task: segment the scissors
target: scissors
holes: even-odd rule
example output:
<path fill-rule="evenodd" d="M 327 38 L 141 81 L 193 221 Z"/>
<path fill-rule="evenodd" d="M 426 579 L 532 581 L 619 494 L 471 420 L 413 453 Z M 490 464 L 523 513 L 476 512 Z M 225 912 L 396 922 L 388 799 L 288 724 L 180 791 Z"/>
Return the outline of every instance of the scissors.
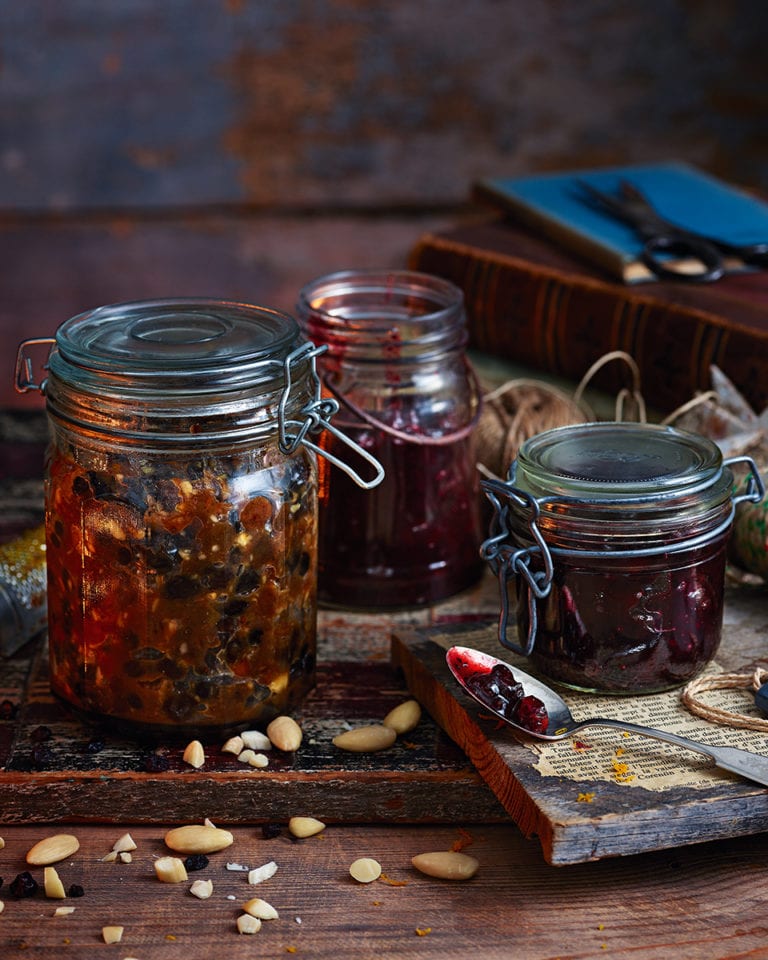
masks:
<path fill-rule="evenodd" d="M 627 180 L 621 180 L 617 193 L 613 194 L 600 190 L 579 178 L 576 182 L 590 204 L 631 226 L 644 243 L 640 256 L 643 262 L 657 278 L 693 282 L 714 282 L 725 274 L 727 256 L 737 258 L 745 264 L 760 267 L 768 267 L 768 241 L 743 245 L 735 245 L 699 234 L 681 227 L 662 217 L 638 188 Z M 701 270 L 677 269 L 670 263 L 680 259 L 700 264 Z"/>

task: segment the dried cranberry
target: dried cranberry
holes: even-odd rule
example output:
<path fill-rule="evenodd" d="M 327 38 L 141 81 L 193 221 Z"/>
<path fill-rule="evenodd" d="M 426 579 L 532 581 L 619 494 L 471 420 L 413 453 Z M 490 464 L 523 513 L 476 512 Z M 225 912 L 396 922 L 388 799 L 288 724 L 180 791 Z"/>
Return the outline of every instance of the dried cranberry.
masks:
<path fill-rule="evenodd" d="M 53 735 L 49 727 L 41 725 L 31 731 L 30 736 L 31 741 L 35 743 L 41 743 L 51 739 Z"/>
<path fill-rule="evenodd" d="M 72 883 L 68 889 L 67 896 L 71 898 L 79 898 L 84 896 L 84 890 L 82 886 L 78 884 Z"/>
<path fill-rule="evenodd" d="M 548 715 L 544 703 L 533 695 L 528 695 L 520 699 L 514 711 L 513 717 L 514 721 L 524 728 L 533 732 L 546 732 L 548 725 Z"/>
<path fill-rule="evenodd" d="M 14 704 L 8 699 L 4 699 L 0 704 L 0 720 L 13 720 L 16 716 L 18 712 L 18 704 Z"/>
<path fill-rule="evenodd" d="M 204 869 L 209 865 L 209 858 L 203 854 L 193 854 L 186 857 L 184 861 L 184 866 L 188 872 L 192 872 Z"/>
<path fill-rule="evenodd" d="M 151 773 L 162 772 L 166 772 L 170 767 L 170 762 L 167 756 L 154 752 L 150 752 L 144 756 L 142 763 L 143 769 L 147 772 Z"/>
<path fill-rule="evenodd" d="M 281 834 L 282 830 L 281 825 L 271 822 L 262 825 L 261 831 L 263 839 L 267 840 L 275 838 Z"/>
<path fill-rule="evenodd" d="M 38 885 L 36 881 L 29 872 L 26 871 L 17 875 L 10 885 L 9 889 L 12 895 L 18 899 L 30 897 L 34 895 L 38 889 Z"/>

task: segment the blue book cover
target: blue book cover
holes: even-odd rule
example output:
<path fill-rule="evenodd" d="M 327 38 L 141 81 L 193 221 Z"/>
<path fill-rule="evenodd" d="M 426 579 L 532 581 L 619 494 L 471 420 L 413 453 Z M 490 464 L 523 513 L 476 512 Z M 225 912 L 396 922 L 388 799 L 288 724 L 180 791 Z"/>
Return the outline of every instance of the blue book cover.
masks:
<path fill-rule="evenodd" d="M 732 245 L 741 245 L 768 241 L 768 205 L 753 196 L 686 163 L 670 162 L 577 170 L 520 177 L 482 179 L 475 186 L 476 195 L 490 201 L 513 215 L 520 221 L 586 257 L 628 284 L 657 279 L 640 259 L 643 241 L 631 226 L 586 202 L 579 180 L 608 193 L 616 193 L 622 180 L 627 180 L 639 188 L 661 216 L 682 228 Z M 746 270 L 744 263 L 733 257 L 725 260 L 726 273 Z"/>

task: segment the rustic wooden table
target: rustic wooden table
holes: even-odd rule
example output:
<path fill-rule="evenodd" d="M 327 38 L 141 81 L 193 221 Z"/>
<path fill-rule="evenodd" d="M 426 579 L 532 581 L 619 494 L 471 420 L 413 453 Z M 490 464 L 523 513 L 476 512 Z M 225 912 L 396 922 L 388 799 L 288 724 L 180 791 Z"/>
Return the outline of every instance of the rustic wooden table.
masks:
<path fill-rule="evenodd" d="M 162 838 L 174 820 L 147 822 L 147 811 L 137 807 L 133 823 L 129 811 L 93 810 L 92 823 L 69 823 L 52 790 L 50 817 L 1 823 L 0 886 L 0 958 L 106 958 L 154 960 L 300 956 L 315 958 L 464 958 L 477 952 L 485 958 L 630 957 L 635 960 L 655 958 L 768 958 L 768 878 L 764 866 L 768 851 L 768 836 L 761 834 L 555 868 L 545 862 L 538 839 L 526 839 L 512 822 L 486 822 L 470 807 L 441 822 L 351 822 L 343 816 L 331 819 L 322 835 L 299 841 L 290 838 L 282 815 L 279 835 L 265 839 L 259 811 L 231 826 L 235 841 L 228 850 L 211 856 L 207 870 L 189 877 L 211 878 L 215 893 L 204 902 L 189 894 L 189 883 L 169 886 L 156 880 L 152 862 L 167 851 Z M 42 837 L 60 832 L 74 833 L 81 843 L 78 852 L 56 866 L 65 886 L 81 884 L 84 896 L 55 902 L 41 894 L 17 900 L 8 889 L 15 877 L 26 869 L 25 854 Z M 321 613 L 321 659 L 382 663 L 389 655 L 387 619 L 341 618 L 329 611 Z M 478 873 L 466 883 L 428 878 L 413 869 L 410 858 L 419 853 L 459 847 L 479 860 Z M 34 520 L 38 487 L 21 455 L 5 466 L 12 488 L 5 503 L 7 518 L 20 524 Z M 236 923 L 242 904 L 255 894 L 270 902 L 280 914 L 252 937 L 238 934 Z M 348 876 L 349 864 L 363 855 L 380 860 L 387 878 L 361 885 Z M 5 438 L 17 452 L 26 438 L 34 460 L 38 440 L 33 421 L 5 425 Z M 272 860 L 278 865 L 275 875 L 257 887 L 248 886 L 245 873 L 226 869 L 229 861 L 253 868 Z M 128 829 L 137 844 L 131 863 L 103 863 L 115 840 Z M 0 812 L 19 808 L 18 780 L 0 772 Z M 189 823 L 195 786 L 179 777 L 179 805 Z M 112 924 L 125 928 L 120 944 L 105 945 L 101 929 Z M 462 600 L 441 609 L 441 618 L 461 620 Z M 393 619 L 429 625 L 432 611 Z M 76 908 L 67 916 L 53 916 L 60 904 Z M 384 777 L 379 787 L 384 803 L 389 786 Z M 297 808 L 294 813 L 311 815 L 316 811 Z M 30 871 L 42 882 L 42 867 Z M 441 809 L 452 806 L 440 797 Z"/>

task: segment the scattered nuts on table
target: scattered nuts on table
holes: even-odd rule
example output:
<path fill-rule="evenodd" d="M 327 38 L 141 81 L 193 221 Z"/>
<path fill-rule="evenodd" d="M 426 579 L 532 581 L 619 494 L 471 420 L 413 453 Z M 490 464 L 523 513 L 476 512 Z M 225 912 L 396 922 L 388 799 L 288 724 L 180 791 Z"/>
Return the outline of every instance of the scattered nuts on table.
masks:
<path fill-rule="evenodd" d="M 246 913 L 239 915 L 236 922 L 239 933 L 244 934 L 254 934 L 261 929 L 261 920 L 258 918 Z"/>
<path fill-rule="evenodd" d="M 413 731 L 420 721 L 422 713 L 420 704 L 414 699 L 410 699 L 393 708 L 386 716 L 382 722 L 383 726 L 392 728 L 398 736 Z"/>
<path fill-rule="evenodd" d="M 222 752 L 229 753 L 236 755 L 240 754 L 243 750 L 244 744 L 243 738 L 238 735 L 228 739 L 221 748 Z"/>
<path fill-rule="evenodd" d="M 164 856 L 155 861 L 154 866 L 157 878 L 162 882 L 167 883 L 178 883 L 187 881 L 188 877 L 183 861 L 177 858 L 169 856 Z"/>
<path fill-rule="evenodd" d="M 125 833 L 118 838 L 113 845 L 112 850 L 120 853 L 133 851 L 137 849 L 137 845 L 133 839 L 130 833 Z"/>
<path fill-rule="evenodd" d="M 420 854 L 413 857 L 411 862 L 416 869 L 425 874 L 439 879 L 458 880 L 467 880 L 474 876 L 479 866 L 478 860 L 468 855 L 457 851 L 439 851 Z"/>
<path fill-rule="evenodd" d="M 288 826 L 289 832 L 295 837 L 301 839 L 307 838 L 321 833 L 325 828 L 325 824 L 315 818 L 307 817 L 297 816 L 290 818 Z"/>
<path fill-rule="evenodd" d="M 63 884 L 56 870 L 53 866 L 46 866 L 44 869 L 44 888 L 45 896 L 50 899 L 64 899 L 66 895 Z"/>
<path fill-rule="evenodd" d="M 259 751 L 272 749 L 273 743 L 267 735 L 257 730 L 248 730 L 240 734 L 244 747 Z"/>
<path fill-rule="evenodd" d="M 110 925 L 102 928 L 102 936 L 105 943 L 108 944 L 119 943 L 122 938 L 124 930 L 124 926 Z"/>
<path fill-rule="evenodd" d="M 380 863 L 374 859 L 365 857 L 356 860 L 350 865 L 349 872 L 353 879 L 364 884 L 372 882 L 376 880 L 381 876 L 382 870 Z"/>
<path fill-rule="evenodd" d="M 291 752 L 298 749 L 302 741 L 302 730 L 294 719 L 284 714 L 273 719 L 267 727 L 267 736 L 274 747 L 285 752 Z"/>
<path fill-rule="evenodd" d="M 332 741 L 333 745 L 340 749 L 352 752 L 374 752 L 392 747 L 398 735 L 393 728 L 379 724 L 375 724 L 351 729 L 335 736 Z"/>
<path fill-rule="evenodd" d="M 269 861 L 260 867 L 252 869 L 248 873 L 248 881 L 249 885 L 256 885 L 269 879 L 277 872 L 278 866 L 274 861 Z"/>
<path fill-rule="evenodd" d="M 205 755 L 202 743 L 198 740 L 192 740 L 186 747 L 183 754 L 183 761 L 194 768 L 199 770 L 205 763 Z"/>
<path fill-rule="evenodd" d="M 198 879 L 193 882 L 190 888 L 190 893 L 197 898 L 202 900 L 210 898 L 213 892 L 213 885 L 211 879 L 205 880 Z"/>
<path fill-rule="evenodd" d="M 273 906 L 266 901 L 260 898 L 253 898 L 244 903 L 242 909 L 246 913 L 263 921 L 266 921 L 278 918 L 278 912 Z"/>
<path fill-rule="evenodd" d="M 26 856 L 26 862 L 31 865 L 40 866 L 50 865 L 65 859 L 79 850 L 79 841 L 75 836 L 68 834 L 58 834 L 46 838 L 40 841 L 29 850 Z"/>
<path fill-rule="evenodd" d="M 231 832 L 213 826 L 194 824 L 171 829 L 165 834 L 165 844 L 172 850 L 178 853 L 191 854 L 199 853 L 206 854 L 217 852 L 228 847 L 233 843 L 234 838 Z"/>

